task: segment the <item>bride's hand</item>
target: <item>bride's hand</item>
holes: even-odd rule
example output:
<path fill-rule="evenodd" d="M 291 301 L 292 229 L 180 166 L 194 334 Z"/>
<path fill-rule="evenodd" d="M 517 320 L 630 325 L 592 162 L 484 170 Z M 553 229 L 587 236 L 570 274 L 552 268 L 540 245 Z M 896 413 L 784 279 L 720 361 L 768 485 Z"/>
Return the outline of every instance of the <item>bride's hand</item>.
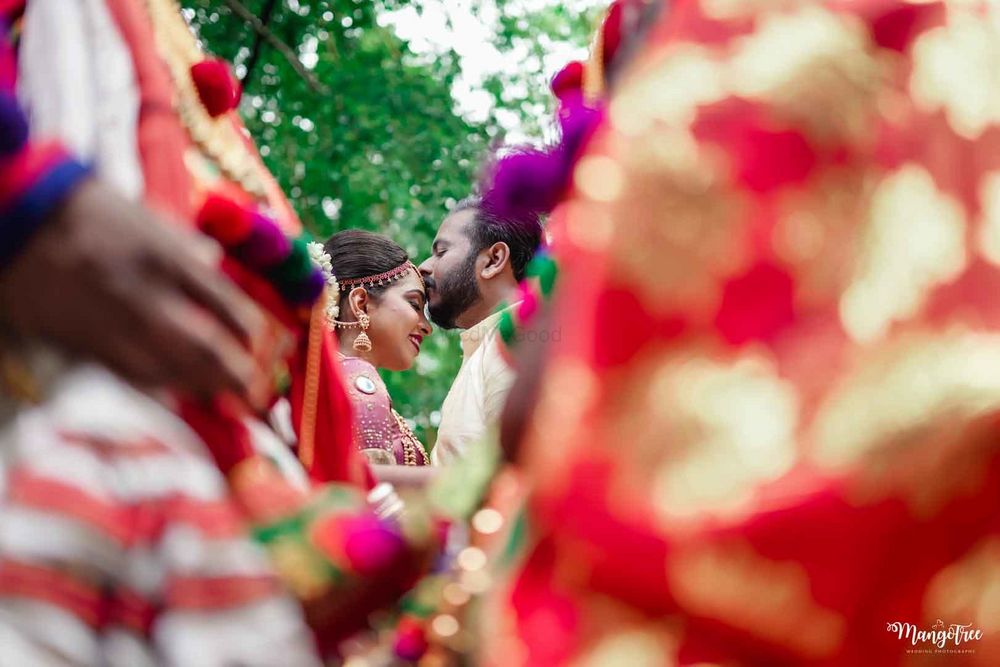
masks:
<path fill-rule="evenodd" d="M 376 465 L 369 465 L 373 475 L 380 482 L 387 482 L 400 489 L 423 489 L 436 479 L 441 469 L 431 466 Z"/>

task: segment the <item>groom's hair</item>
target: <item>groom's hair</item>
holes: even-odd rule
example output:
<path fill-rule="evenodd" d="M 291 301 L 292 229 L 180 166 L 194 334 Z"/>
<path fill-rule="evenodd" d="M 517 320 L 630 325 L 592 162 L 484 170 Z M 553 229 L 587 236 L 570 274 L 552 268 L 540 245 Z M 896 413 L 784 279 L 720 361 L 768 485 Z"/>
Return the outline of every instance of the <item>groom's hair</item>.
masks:
<path fill-rule="evenodd" d="M 454 214 L 468 209 L 476 212 L 468 231 L 472 247 L 472 253 L 476 253 L 498 242 L 504 242 L 510 249 L 510 259 L 515 279 L 520 282 L 524 277 L 526 268 L 542 241 L 543 233 L 541 218 L 535 214 L 516 219 L 495 215 L 485 208 L 481 197 L 469 197 L 456 204 L 449 213 Z"/>

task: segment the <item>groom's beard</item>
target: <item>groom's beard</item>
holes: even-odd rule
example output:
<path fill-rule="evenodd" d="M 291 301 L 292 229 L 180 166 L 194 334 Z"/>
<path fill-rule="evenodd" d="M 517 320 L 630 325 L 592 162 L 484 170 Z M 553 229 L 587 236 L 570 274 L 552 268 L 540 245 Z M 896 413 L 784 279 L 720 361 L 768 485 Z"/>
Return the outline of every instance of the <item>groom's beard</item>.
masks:
<path fill-rule="evenodd" d="M 437 293 L 437 303 L 428 307 L 432 322 L 443 329 L 453 329 L 457 327 L 456 320 L 460 316 L 482 297 L 475 276 L 475 265 L 478 252 L 470 252 L 468 259 L 459 269 L 452 274 L 441 279 L 434 284 L 434 289 Z"/>

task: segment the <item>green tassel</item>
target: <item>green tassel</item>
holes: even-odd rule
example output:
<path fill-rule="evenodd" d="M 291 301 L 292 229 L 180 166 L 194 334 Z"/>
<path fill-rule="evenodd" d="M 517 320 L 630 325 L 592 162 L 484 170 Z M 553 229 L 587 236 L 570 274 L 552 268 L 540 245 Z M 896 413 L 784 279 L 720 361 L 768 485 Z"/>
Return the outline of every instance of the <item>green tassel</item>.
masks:
<path fill-rule="evenodd" d="M 293 240 L 291 244 L 291 250 L 288 256 L 278 265 L 267 273 L 280 292 L 284 293 L 288 291 L 294 291 L 295 287 L 307 279 L 313 270 L 313 265 L 309 254 L 306 240 L 301 237 Z"/>
<path fill-rule="evenodd" d="M 508 538 L 503 548 L 499 563 L 503 566 L 511 566 L 519 556 L 524 553 L 527 542 L 528 526 L 528 519 L 526 510 L 522 506 L 513 518 L 513 524 L 508 536 Z"/>
<path fill-rule="evenodd" d="M 558 268 L 555 262 L 550 258 L 546 257 L 539 275 L 539 279 L 542 293 L 545 297 L 550 297 L 554 287 L 558 274 Z"/>
<path fill-rule="evenodd" d="M 526 269 L 526 275 L 537 278 L 539 281 L 542 294 L 546 298 L 550 296 L 555 284 L 558 273 L 558 267 L 555 261 L 547 254 L 539 254 L 533 258 Z"/>
<path fill-rule="evenodd" d="M 507 346 L 513 346 L 516 335 L 516 325 L 514 321 L 513 314 L 509 311 L 504 311 L 501 315 L 498 326 L 501 337 Z"/>

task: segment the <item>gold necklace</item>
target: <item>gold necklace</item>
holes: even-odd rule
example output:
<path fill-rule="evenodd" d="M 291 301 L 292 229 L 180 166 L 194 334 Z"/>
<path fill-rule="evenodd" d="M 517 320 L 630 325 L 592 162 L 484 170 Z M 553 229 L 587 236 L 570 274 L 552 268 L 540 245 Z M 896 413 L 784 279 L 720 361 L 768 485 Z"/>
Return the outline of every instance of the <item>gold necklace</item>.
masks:
<path fill-rule="evenodd" d="M 400 429 L 402 434 L 401 440 L 404 452 L 404 465 L 409 466 L 417 466 L 417 452 L 419 451 L 423 465 L 429 465 L 429 458 L 422 444 L 409 427 L 401 416 L 395 409 L 390 409 Z"/>

